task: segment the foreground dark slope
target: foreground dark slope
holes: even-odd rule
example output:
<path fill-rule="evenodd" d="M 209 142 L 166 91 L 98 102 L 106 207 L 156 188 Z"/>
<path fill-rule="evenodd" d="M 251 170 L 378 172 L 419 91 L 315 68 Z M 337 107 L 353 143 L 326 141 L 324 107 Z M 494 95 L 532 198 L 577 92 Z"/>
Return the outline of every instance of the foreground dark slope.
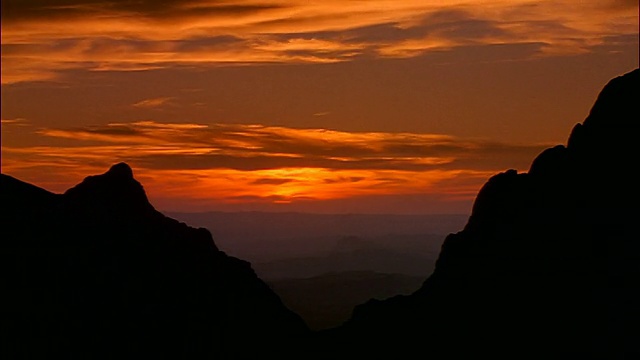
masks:
<path fill-rule="evenodd" d="M 133 177 L 131 169 L 125 164 L 118 164 L 102 175 L 88 177 L 80 184 L 61 195 L 48 192 L 5 175 L 0 176 L 1 195 L 2 262 L 8 268 L 4 273 L 2 322 L 3 358 L 115 359 L 120 358 L 215 358 L 232 359 L 253 358 L 266 354 L 277 354 L 308 332 L 300 317 L 285 308 L 278 297 L 256 276 L 248 263 L 229 256 L 217 249 L 208 231 L 189 227 L 156 211 L 148 201 L 142 187 Z"/>
<path fill-rule="evenodd" d="M 128 166 L 120 163 L 103 175 L 92 176 L 62 195 L 53 194 L 5 175 L 0 176 L 1 229 L 0 252 L 3 267 L 2 358 L 114 359 L 119 358 L 238 358 L 392 358 L 471 359 L 483 357 L 496 358 L 626 359 L 639 357 L 640 291 L 640 242 L 636 231 L 640 190 L 634 172 L 638 157 L 639 69 L 611 81 L 601 93 L 586 120 L 575 127 L 566 146 L 559 146 L 542 152 L 525 175 L 509 171 L 492 177 L 478 194 L 471 217 L 462 232 L 447 236 L 434 272 L 414 294 L 361 304 L 346 325 L 310 336 L 300 318 L 285 308 L 278 297 L 255 275 L 248 263 L 228 256 L 216 248 L 208 231 L 189 227 L 154 210 Z"/>
<path fill-rule="evenodd" d="M 567 145 L 547 149 L 535 159 L 529 172 L 519 174 L 512 170 L 493 176 L 479 192 L 470 218 L 464 230 L 446 238 L 434 272 L 418 291 L 408 296 L 399 296 L 383 301 L 371 301 L 356 308 L 351 320 L 339 328 L 321 333 L 316 340 L 316 356 L 387 358 L 476 358 L 482 356 L 518 359 L 525 358 L 571 358 L 624 359 L 640 357 L 640 244 L 637 227 L 640 191 L 634 169 L 638 163 L 639 79 L 639 69 L 609 81 L 603 89 L 586 120 L 573 129 Z"/>

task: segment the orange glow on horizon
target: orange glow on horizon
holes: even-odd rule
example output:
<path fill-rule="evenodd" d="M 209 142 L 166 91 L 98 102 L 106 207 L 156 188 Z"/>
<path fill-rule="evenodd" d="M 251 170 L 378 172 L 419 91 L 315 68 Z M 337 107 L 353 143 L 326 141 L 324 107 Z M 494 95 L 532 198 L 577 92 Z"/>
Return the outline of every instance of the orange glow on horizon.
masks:
<path fill-rule="evenodd" d="M 426 193 L 437 193 L 461 199 L 472 200 L 482 184 L 492 174 L 488 172 L 454 170 L 450 171 L 433 170 L 419 173 L 404 171 L 363 171 L 345 170 L 339 171 L 315 168 L 285 168 L 279 169 L 244 172 L 234 170 L 148 171 L 139 172 L 139 177 L 148 184 L 145 187 L 166 197 L 183 198 L 202 203 L 242 203 L 253 202 L 290 203 L 298 201 L 319 201 L 370 196 L 399 195 Z M 447 181 L 465 178 L 467 183 L 453 186 L 447 186 Z M 172 181 L 161 181 L 168 178 Z"/>
<path fill-rule="evenodd" d="M 365 132 L 348 132 L 325 129 L 303 129 L 258 125 L 160 123 L 149 121 L 116 123 L 105 126 L 69 129 L 34 129 L 40 137 L 61 139 L 66 145 L 55 146 L 3 147 L 2 167 L 5 172 L 57 192 L 65 191 L 86 176 L 101 173 L 116 161 L 127 161 L 152 197 L 156 194 L 205 207 L 214 204 L 267 203 L 280 204 L 378 196 L 394 196 L 416 194 L 437 194 L 446 198 L 470 201 L 484 181 L 492 174 L 501 169 L 495 158 L 483 154 L 498 151 L 508 154 L 519 152 L 524 156 L 538 152 L 544 145 L 526 147 L 432 134 Z M 469 162 L 469 156 L 477 159 L 473 166 L 455 164 Z M 12 126 L 18 123 L 7 122 L 2 126 Z"/>

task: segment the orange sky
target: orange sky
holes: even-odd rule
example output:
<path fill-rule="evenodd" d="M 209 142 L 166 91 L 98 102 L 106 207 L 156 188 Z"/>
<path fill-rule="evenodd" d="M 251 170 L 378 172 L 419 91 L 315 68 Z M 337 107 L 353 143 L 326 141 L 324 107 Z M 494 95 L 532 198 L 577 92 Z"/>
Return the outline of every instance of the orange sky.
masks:
<path fill-rule="evenodd" d="M 394 1 L 190 0 L 133 1 L 117 0 L 11 0 L 2 2 L 2 172 L 59 193 L 91 174 L 102 173 L 114 162 L 128 161 L 156 207 L 162 210 L 237 210 L 418 213 L 469 212 L 474 195 L 490 175 L 511 168 L 526 171 L 533 158 L 545 147 L 565 143 L 572 126 L 583 120 L 601 87 L 611 78 L 638 67 L 638 1 Z"/>

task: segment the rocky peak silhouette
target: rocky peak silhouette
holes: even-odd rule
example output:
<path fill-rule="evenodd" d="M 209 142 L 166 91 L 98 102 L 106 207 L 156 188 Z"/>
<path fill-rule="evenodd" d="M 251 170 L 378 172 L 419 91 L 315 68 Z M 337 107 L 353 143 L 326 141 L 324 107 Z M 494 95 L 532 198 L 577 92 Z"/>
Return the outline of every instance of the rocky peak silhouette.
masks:
<path fill-rule="evenodd" d="M 576 128 L 584 129 L 589 132 L 593 139 L 597 138 L 601 141 L 611 139 L 606 135 L 613 134 L 619 137 L 626 137 L 629 129 L 635 128 L 640 118 L 640 110 L 636 103 L 640 97 L 640 91 L 637 85 L 640 81 L 640 69 L 636 69 L 628 73 L 617 77 L 608 82 L 600 93 L 589 114 L 582 124 L 577 124 Z M 607 132 L 604 135 L 601 131 Z M 572 138 L 576 134 L 571 134 Z"/>
<path fill-rule="evenodd" d="M 114 178 L 129 179 L 133 179 L 133 171 L 129 165 L 128 164 L 124 162 L 119 162 L 121 163 L 114 164 L 105 174 L 105 175 L 110 176 Z"/>
<path fill-rule="evenodd" d="M 82 211 L 102 212 L 118 213 L 124 216 L 137 216 L 150 215 L 156 213 L 148 199 L 142 185 L 133 177 L 133 172 L 131 168 L 128 164 L 122 162 L 112 166 L 105 174 L 88 176 L 79 184 L 69 189 L 64 193 L 64 197 L 70 205 L 78 208 Z"/>
<path fill-rule="evenodd" d="M 320 351 L 317 358 L 335 355 L 408 358 L 417 353 L 434 359 L 451 359 L 484 357 L 512 359 L 569 358 L 624 359 L 640 356 L 637 340 L 640 336 L 637 325 L 640 321 L 640 242 L 637 238 L 638 203 L 640 192 L 635 179 L 626 169 L 634 166 L 640 154 L 636 142 L 639 110 L 640 70 L 636 69 L 612 80 L 604 87 L 585 121 L 575 126 L 566 146 L 561 145 L 545 150 L 534 160 L 528 174 L 509 170 L 491 177 L 478 193 L 468 222 L 463 230 L 446 237 L 434 272 L 415 293 L 382 301 L 373 300 L 356 308 L 351 319 L 344 326 L 323 333 L 324 352 Z"/>
<path fill-rule="evenodd" d="M 6 175 L 0 176 L 2 216 L 0 220 L 3 236 L 0 248 L 3 263 L 9 267 L 4 288 L 3 328 L 11 330 L 3 340 L 3 358 L 115 359 L 119 358 L 198 359 L 204 358 L 253 359 L 259 356 L 276 356 L 288 351 L 289 343 L 307 334 L 308 330 L 301 318 L 286 308 L 275 293 L 256 276 L 249 263 L 229 256 L 217 249 L 209 231 L 190 227 L 156 211 L 149 202 L 141 184 L 134 179 L 132 169 L 126 163 L 118 163 L 103 174 L 89 177 L 63 194 L 54 194 Z"/>

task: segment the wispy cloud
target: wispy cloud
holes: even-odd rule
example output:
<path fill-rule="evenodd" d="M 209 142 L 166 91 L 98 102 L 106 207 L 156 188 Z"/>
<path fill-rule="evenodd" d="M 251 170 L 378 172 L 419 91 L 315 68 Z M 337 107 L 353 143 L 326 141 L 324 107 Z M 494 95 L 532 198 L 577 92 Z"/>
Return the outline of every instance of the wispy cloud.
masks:
<path fill-rule="evenodd" d="M 132 104 L 133 107 L 144 108 L 155 108 L 160 107 L 168 104 L 175 98 L 171 97 L 159 97 L 157 98 L 145 99 Z"/>
<path fill-rule="evenodd" d="M 206 169 L 215 168 L 229 168 L 249 171 L 263 169 L 302 167 L 311 167 L 335 169 L 385 169 L 420 170 L 435 168 L 457 168 L 461 162 L 468 166 L 473 162 L 476 169 L 495 169 L 505 165 L 501 158 L 524 157 L 534 155 L 549 144 L 521 145 L 452 137 L 447 135 L 410 133 L 348 132 L 325 129 L 301 129 L 272 126 L 236 124 L 214 124 L 160 123 L 149 121 L 131 123 L 115 123 L 103 126 L 69 129 L 39 129 L 39 134 L 49 137 L 64 138 L 72 142 L 90 141 L 103 147 L 109 144 L 127 144 L 131 150 L 124 153 L 127 157 L 145 162 L 148 167 L 169 169 L 176 168 Z"/>
<path fill-rule="evenodd" d="M 119 1 L 67 0 L 52 6 L 50 2 L 11 0 L 2 2 L 2 83 L 52 79 L 62 71 L 71 69 L 108 70 L 134 70 L 163 68 L 177 66 L 282 63 L 322 63 L 348 61 L 364 56 L 399 57 L 413 57 L 433 51 L 447 51 L 466 46 L 537 44 L 529 56 L 554 56 L 587 52 L 606 43 L 611 36 L 638 35 L 638 3 L 633 1 L 582 1 L 578 4 L 569 0 L 549 2 L 511 1 L 501 0 L 489 2 L 476 0 L 458 1 L 379 0 L 350 2 L 332 0 L 317 2 L 286 0 L 232 0 L 223 2 L 208 0 Z"/>
<path fill-rule="evenodd" d="M 300 129 L 260 125 L 165 123 L 146 121 L 73 129 L 39 129 L 39 135 L 64 140 L 61 146 L 3 147 L 2 171 L 36 177 L 45 167 L 49 175 L 56 166 L 67 172 L 69 167 L 84 169 L 89 173 L 101 172 L 116 161 L 128 161 L 150 187 L 165 195 L 193 199 L 204 197 L 212 201 L 239 202 L 246 198 L 276 199 L 279 203 L 313 199 L 320 200 L 379 195 L 396 195 L 416 193 L 446 194 L 451 197 L 471 199 L 485 180 L 494 173 L 509 168 L 526 170 L 532 158 L 550 144 L 509 144 L 435 134 L 364 132 L 355 133 L 324 129 Z"/>
<path fill-rule="evenodd" d="M 23 118 L 15 118 L 13 119 L 1 119 L 0 121 L 2 125 L 13 126 L 29 126 L 29 124 L 27 120 Z"/>

